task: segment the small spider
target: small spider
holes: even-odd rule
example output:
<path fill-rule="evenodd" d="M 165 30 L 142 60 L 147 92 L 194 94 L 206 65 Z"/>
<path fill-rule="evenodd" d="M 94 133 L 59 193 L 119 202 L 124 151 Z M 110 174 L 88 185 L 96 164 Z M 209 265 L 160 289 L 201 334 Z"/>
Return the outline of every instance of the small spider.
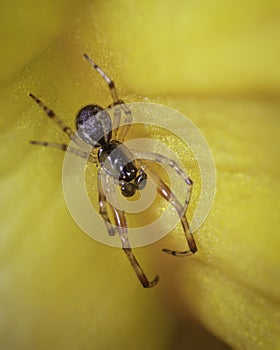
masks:
<path fill-rule="evenodd" d="M 180 218 L 189 249 L 185 251 L 175 251 L 168 249 L 162 249 L 166 253 L 180 257 L 190 255 L 198 251 L 186 215 L 186 211 L 190 198 L 191 193 L 192 181 L 176 162 L 160 154 L 146 152 L 134 151 L 139 161 L 135 161 L 131 150 L 126 147 L 123 143 L 133 120 L 133 116 L 127 105 L 118 97 L 114 82 L 102 70 L 88 55 L 84 54 L 86 59 L 108 84 L 113 101 L 107 108 L 114 108 L 113 126 L 110 117 L 106 110 L 95 104 L 91 104 L 84 107 L 79 111 L 76 117 L 77 134 L 69 127 L 50 109 L 39 99 L 30 93 L 29 95 L 62 130 L 71 139 L 78 144 L 82 141 L 94 147 L 89 155 L 82 150 L 71 147 L 66 144 L 61 144 L 36 141 L 30 141 L 30 144 L 56 148 L 73 153 L 94 163 L 98 166 L 99 212 L 105 223 L 109 235 L 114 235 L 115 231 L 108 216 L 108 208 L 111 212 L 122 243 L 122 247 L 143 287 L 148 288 L 155 286 L 159 279 L 159 275 L 149 281 L 133 253 L 128 240 L 128 230 L 125 213 L 108 202 L 102 188 L 101 181 L 102 171 L 114 178 L 120 188 L 122 195 L 126 197 L 132 197 L 136 191 L 142 190 L 146 184 L 148 176 L 153 180 L 160 195 L 174 206 Z M 157 173 L 145 162 L 145 158 L 169 166 L 180 175 L 190 190 L 184 207 Z M 125 125 L 120 129 L 121 111 L 125 113 Z"/>

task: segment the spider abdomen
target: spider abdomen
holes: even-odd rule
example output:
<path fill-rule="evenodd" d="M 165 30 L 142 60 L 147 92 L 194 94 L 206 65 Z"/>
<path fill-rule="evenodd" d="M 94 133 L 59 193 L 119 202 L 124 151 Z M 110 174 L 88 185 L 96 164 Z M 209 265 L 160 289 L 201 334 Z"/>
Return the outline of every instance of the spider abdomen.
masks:
<path fill-rule="evenodd" d="M 85 142 L 89 144 L 94 147 L 99 147 L 107 143 L 111 139 L 112 135 L 112 124 L 111 119 L 108 113 L 101 107 L 97 105 L 87 105 L 80 110 L 77 115 L 76 120 L 76 124 L 77 132 L 80 138 Z"/>

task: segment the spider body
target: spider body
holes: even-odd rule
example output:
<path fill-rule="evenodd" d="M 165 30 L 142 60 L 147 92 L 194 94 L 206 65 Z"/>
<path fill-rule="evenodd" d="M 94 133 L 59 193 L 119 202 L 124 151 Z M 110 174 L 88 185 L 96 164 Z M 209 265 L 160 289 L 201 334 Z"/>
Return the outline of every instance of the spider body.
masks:
<path fill-rule="evenodd" d="M 132 113 L 126 104 L 118 98 L 114 83 L 93 60 L 84 54 L 85 58 L 107 83 L 111 92 L 113 103 L 107 107 L 113 109 L 114 114 L 112 120 L 106 110 L 96 104 L 91 104 L 81 108 L 76 117 L 76 133 L 69 127 L 64 124 L 63 120 L 59 117 L 40 100 L 32 94 L 29 95 L 61 129 L 70 138 L 78 145 L 82 141 L 92 146 L 92 152 L 88 153 L 65 144 L 61 144 L 38 141 L 29 141 L 32 144 L 57 148 L 74 154 L 96 164 L 98 169 L 99 212 L 104 221 L 109 235 L 119 234 L 123 249 L 143 287 L 148 288 L 155 286 L 159 279 L 159 275 L 149 281 L 133 253 L 129 243 L 126 217 L 124 211 L 114 207 L 107 199 L 102 187 L 101 175 L 110 176 L 119 187 L 124 197 L 132 197 L 136 191 L 140 191 L 145 187 L 148 177 L 153 181 L 159 194 L 175 208 L 179 216 L 188 246 L 186 251 L 176 251 L 168 249 L 162 249 L 166 253 L 180 257 L 191 255 L 197 251 L 197 247 L 186 216 L 186 211 L 191 195 L 192 181 L 186 173 L 179 166 L 175 161 L 160 154 L 130 150 L 123 142 L 133 120 Z M 183 206 L 178 199 L 153 168 L 146 163 L 145 158 L 160 163 L 173 169 L 184 181 L 187 191 L 187 196 Z M 120 129 L 121 114 L 123 110 L 125 118 L 124 126 Z M 109 218 L 108 211 L 110 209 L 115 223 L 114 228 Z"/>
<path fill-rule="evenodd" d="M 76 119 L 76 123 L 77 133 L 82 140 L 95 148 L 99 148 L 97 153 L 99 162 L 104 171 L 105 171 L 116 180 L 119 181 L 121 192 L 125 197 L 130 197 L 134 195 L 136 191 L 145 187 L 147 176 L 142 170 L 138 171 L 138 170 L 133 160 L 133 155 L 127 147 L 122 143 L 116 140 L 112 140 L 112 122 L 108 113 L 101 107 L 97 105 L 87 105 L 78 112 Z"/>
<path fill-rule="evenodd" d="M 106 144 L 111 139 L 112 135 L 112 126 L 111 119 L 108 113 L 101 107 L 97 105 L 87 105 L 81 109 L 78 113 L 76 117 L 76 127 L 78 136 L 85 142 L 89 144 L 94 147 L 99 147 Z"/>

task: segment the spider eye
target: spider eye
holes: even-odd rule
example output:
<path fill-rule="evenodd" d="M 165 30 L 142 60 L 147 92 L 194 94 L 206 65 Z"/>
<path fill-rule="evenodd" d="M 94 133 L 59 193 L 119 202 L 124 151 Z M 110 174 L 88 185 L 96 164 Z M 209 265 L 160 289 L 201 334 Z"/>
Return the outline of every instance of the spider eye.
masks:
<path fill-rule="evenodd" d="M 123 168 L 120 175 L 120 180 L 124 180 L 125 182 L 129 182 L 136 178 L 137 170 L 135 166 L 132 162 L 128 162 Z"/>
<path fill-rule="evenodd" d="M 147 174 L 145 172 L 141 172 L 140 175 L 139 175 L 135 178 L 135 182 L 134 182 L 137 187 L 137 189 L 142 190 L 144 189 L 147 183 Z"/>
<path fill-rule="evenodd" d="M 134 185 L 130 183 L 125 182 L 123 181 L 121 185 L 121 191 L 123 196 L 128 197 L 132 197 L 135 193 L 136 189 Z"/>

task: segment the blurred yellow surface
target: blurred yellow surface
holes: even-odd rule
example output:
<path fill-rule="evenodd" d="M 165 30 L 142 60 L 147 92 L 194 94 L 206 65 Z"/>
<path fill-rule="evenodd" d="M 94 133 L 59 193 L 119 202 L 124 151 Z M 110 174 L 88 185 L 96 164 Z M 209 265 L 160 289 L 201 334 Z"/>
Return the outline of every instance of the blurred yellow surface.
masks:
<path fill-rule="evenodd" d="M 279 140 L 280 84 L 278 35 L 280 28 L 279 1 L 219 1 L 131 2 L 127 1 L 39 2 L 31 1 L 2 2 L 0 6 L 1 24 L 0 106 L 1 110 L 1 267 L 1 326 L 0 347 L 5 350 L 40 349 L 143 349 L 276 349 L 280 347 L 279 216 Z M 164 104 L 178 110 L 193 120 L 207 139 L 214 156 L 217 172 L 217 189 L 214 205 L 205 223 L 195 235 L 199 251 L 194 257 L 179 259 L 162 254 L 160 249 L 175 243 L 184 244 L 181 228 L 154 245 L 136 250 L 136 255 L 149 276 L 159 273 L 161 278 L 158 286 L 150 291 L 142 289 L 122 251 L 102 245 L 89 238 L 75 225 L 64 203 L 61 176 L 63 154 L 58 151 L 33 147 L 28 144 L 28 140 L 66 142 L 61 133 L 30 100 L 27 93 L 32 92 L 40 97 L 73 128 L 76 111 L 92 101 L 105 106 L 112 102 L 105 83 L 91 70 L 82 57 L 83 51 L 92 56 L 116 82 L 121 98 L 128 102 L 147 100 Z"/>

